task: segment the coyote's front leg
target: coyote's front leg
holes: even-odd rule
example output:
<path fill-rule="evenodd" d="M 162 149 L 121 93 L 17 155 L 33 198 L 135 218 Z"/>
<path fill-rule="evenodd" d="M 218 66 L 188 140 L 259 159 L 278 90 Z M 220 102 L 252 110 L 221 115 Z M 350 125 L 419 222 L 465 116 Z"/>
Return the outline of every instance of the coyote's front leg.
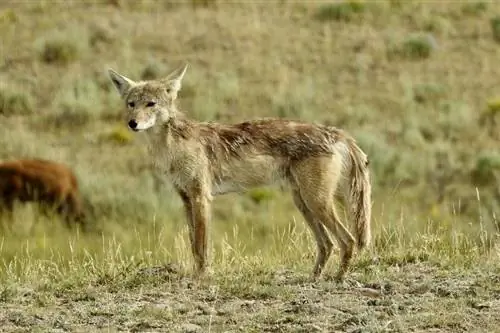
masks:
<path fill-rule="evenodd" d="M 194 254 L 195 252 L 194 247 L 195 243 L 194 238 L 194 228 L 193 211 L 193 207 L 191 203 L 191 200 L 186 191 L 185 191 L 178 187 L 176 187 L 176 189 L 178 193 L 181 198 L 183 203 L 188 226 L 189 238 L 192 253 Z"/>
<path fill-rule="evenodd" d="M 193 241 L 192 248 L 193 254 L 196 266 L 196 272 L 199 276 L 204 274 L 208 265 L 208 252 L 207 248 L 208 244 L 208 231 L 207 229 L 210 218 L 210 203 L 211 205 L 210 193 L 205 185 L 197 183 L 192 185 L 189 192 L 189 200 L 191 204 L 191 213 L 193 232 L 192 243 Z"/>

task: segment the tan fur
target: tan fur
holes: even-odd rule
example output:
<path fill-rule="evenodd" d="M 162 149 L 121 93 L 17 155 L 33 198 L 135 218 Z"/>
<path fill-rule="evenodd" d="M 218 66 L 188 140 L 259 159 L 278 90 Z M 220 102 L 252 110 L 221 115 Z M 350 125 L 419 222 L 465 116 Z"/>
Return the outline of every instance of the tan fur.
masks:
<path fill-rule="evenodd" d="M 135 82 L 109 69 L 110 78 L 126 103 L 129 127 L 135 130 L 145 130 L 148 135 L 150 153 L 157 168 L 163 173 L 169 176 L 183 201 L 189 224 L 191 246 L 198 272 L 203 273 L 207 266 L 207 224 L 210 217 L 210 203 L 215 195 L 231 192 L 241 192 L 253 187 L 271 184 L 286 184 L 290 186 L 294 202 L 301 212 L 314 235 L 318 248 L 318 254 L 313 273 L 314 278 L 319 276 L 331 253 L 333 245 L 327 230 L 333 234 L 340 245 L 341 263 L 336 278 L 342 279 L 349 265 L 356 242 L 360 249 L 370 243 L 370 183 L 367 157 L 347 133 L 334 127 L 280 119 L 260 119 L 236 124 L 202 123 L 188 119 L 176 108 L 176 100 L 187 65 L 162 80 Z M 341 221 L 334 205 L 335 196 L 344 201 L 355 222 L 354 237 Z"/>
<path fill-rule="evenodd" d="M 84 216 L 77 178 L 71 170 L 66 165 L 51 161 L 39 159 L 21 159 L 17 160 L 5 161 L 0 164 L 0 202 L 1 206 L 11 212 L 15 201 L 23 202 L 38 202 L 49 208 L 53 208 L 64 217 L 69 227 L 72 222 L 83 223 Z"/>

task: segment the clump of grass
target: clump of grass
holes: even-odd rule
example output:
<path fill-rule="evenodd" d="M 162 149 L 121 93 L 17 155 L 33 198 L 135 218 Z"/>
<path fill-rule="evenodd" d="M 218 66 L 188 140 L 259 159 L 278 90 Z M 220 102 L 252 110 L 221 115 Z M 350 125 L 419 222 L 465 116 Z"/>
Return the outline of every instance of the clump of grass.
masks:
<path fill-rule="evenodd" d="M 488 3 L 484 1 L 480 1 L 476 2 L 472 2 L 466 3 L 462 6 L 462 10 L 461 10 L 463 14 L 474 16 L 478 16 L 483 13 L 487 11 L 488 7 Z"/>
<path fill-rule="evenodd" d="M 221 114 L 221 110 L 226 110 L 229 114 L 231 111 L 231 107 L 238 102 L 238 97 L 240 93 L 239 77 L 233 72 L 215 74 L 207 84 L 203 90 L 198 87 L 200 86 L 192 83 L 197 81 L 194 75 L 189 79 L 192 81 L 186 81 L 186 85 L 180 90 L 180 95 L 182 96 L 184 105 L 190 105 L 187 103 L 193 103 L 189 106 L 190 114 L 197 119 L 204 120 L 215 120 Z"/>
<path fill-rule="evenodd" d="M 496 16 L 490 20 L 490 24 L 492 31 L 493 37 L 495 41 L 500 42 L 500 16 Z"/>
<path fill-rule="evenodd" d="M 102 141 L 106 142 L 110 142 L 122 145 L 130 144 L 133 140 L 133 136 L 131 132 L 124 126 L 116 126 L 114 129 L 105 134 L 101 137 Z"/>
<path fill-rule="evenodd" d="M 18 20 L 18 16 L 15 11 L 11 8 L 8 8 L 0 12 L 0 23 L 16 23 Z"/>
<path fill-rule="evenodd" d="M 495 115 L 500 113 L 500 98 L 498 98 L 496 99 L 490 100 L 487 105 L 487 107 L 486 112 L 491 114 Z"/>
<path fill-rule="evenodd" d="M 31 94 L 24 89 L 14 87 L 5 85 L 0 85 L 0 113 L 7 116 L 14 115 L 24 115 L 31 114 L 34 109 L 34 102 Z"/>
<path fill-rule="evenodd" d="M 447 17 L 435 15 L 437 16 L 430 16 L 425 18 L 421 26 L 421 29 L 427 32 L 431 32 L 441 34 L 448 34 L 454 31 L 454 27 L 450 20 Z"/>
<path fill-rule="evenodd" d="M 360 16 L 366 9 L 366 3 L 359 1 L 345 1 L 345 2 L 330 4 L 325 4 L 320 7 L 315 14 L 315 18 L 321 21 L 352 21 L 356 17 Z"/>
<path fill-rule="evenodd" d="M 498 130 L 496 129 L 497 125 L 497 117 L 500 113 L 500 99 L 493 99 L 487 102 L 487 106 L 481 114 L 479 118 L 479 124 L 486 127 L 491 135 L 493 136 L 497 135 Z"/>
<path fill-rule="evenodd" d="M 83 127 L 89 124 L 92 120 L 96 118 L 100 111 L 98 101 L 102 100 L 101 92 L 96 82 L 90 79 L 86 79 L 75 82 L 72 86 L 62 88 L 54 99 L 51 113 L 47 115 L 46 120 L 50 126 L 57 128 L 70 128 L 74 129 Z"/>
<path fill-rule="evenodd" d="M 89 42 L 89 44 L 93 47 L 97 47 L 101 45 L 109 47 L 109 43 L 110 45 L 115 39 L 114 33 L 113 32 L 109 25 L 105 25 L 101 24 L 93 27 L 90 33 Z"/>
<path fill-rule="evenodd" d="M 477 130 L 471 126 L 476 120 L 475 118 L 476 114 L 471 109 L 470 105 L 461 101 L 451 100 L 447 100 L 439 103 L 436 117 L 435 124 L 439 125 L 439 133 L 443 138 L 452 139 L 460 139 L 464 134 Z"/>
<path fill-rule="evenodd" d="M 72 107 L 70 108 L 65 108 L 61 111 L 57 113 L 49 115 L 45 120 L 49 125 L 59 129 L 64 128 L 80 128 L 85 126 L 90 123 L 91 119 L 90 115 L 86 112 L 84 108 L 78 107 Z"/>
<path fill-rule="evenodd" d="M 273 113 L 280 117 L 284 117 L 297 118 L 306 120 L 310 119 L 315 114 L 314 109 L 316 105 L 316 89 L 320 83 L 316 82 L 310 77 L 304 77 L 301 82 L 290 87 L 282 90 L 282 92 L 275 94 L 271 96 L 271 101 L 273 109 Z"/>
<path fill-rule="evenodd" d="M 414 100 L 418 103 L 425 104 L 438 101 L 445 96 L 446 89 L 442 85 L 435 83 L 422 83 L 414 86 L 413 89 Z"/>
<path fill-rule="evenodd" d="M 191 4 L 193 8 L 197 8 L 199 7 L 206 8 L 212 8 L 217 7 L 217 0 L 191 0 Z"/>
<path fill-rule="evenodd" d="M 78 60 L 85 50 L 88 45 L 88 40 L 84 34 L 82 35 L 70 32 L 64 33 L 60 32 L 50 34 L 40 43 L 39 50 L 39 54 L 42 61 L 51 64 L 67 65 L 68 64 Z"/>
<path fill-rule="evenodd" d="M 433 52 L 437 49 L 438 45 L 436 40 L 434 36 L 430 34 L 415 34 L 409 36 L 403 40 L 393 45 L 389 48 L 388 53 L 389 57 L 397 56 L 403 58 L 414 60 L 420 60 L 425 59 L 430 57 Z"/>
<path fill-rule="evenodd" d="M 248 194 L 252 201 L 258 204 L 259 204 L 266 201 L 272 200 L 274 197 L 274 192 L 267 188 L 255 188 L 248 192 Z"/>
<path fill-rule="evenodd" d="M 164 64 L 158 61 L 154 60 L 150 60 L 146 65 L 142 71 L 140 75 L 141 79 L 144 80 L 150 80 L 159 79 L 162 75 L 166 75 L 167 71 Z"/>
<path fill-rule="evenodd" d="M 399 9 L 403 7 L 407 2 L 403 0 L 389 0 L 389 5 L 394 8 Z"/>
<path fill-rule="evenodd" d="M 476 160 L 475 165 L 471 173 L 472 179 L 475 184 L 480 185 L 486 185 L 491 183 L 495 181 L 495 173 L 500 171 L 500 155 L 497 153 L 487 152 L 483 152 L 478 156 Z"/>

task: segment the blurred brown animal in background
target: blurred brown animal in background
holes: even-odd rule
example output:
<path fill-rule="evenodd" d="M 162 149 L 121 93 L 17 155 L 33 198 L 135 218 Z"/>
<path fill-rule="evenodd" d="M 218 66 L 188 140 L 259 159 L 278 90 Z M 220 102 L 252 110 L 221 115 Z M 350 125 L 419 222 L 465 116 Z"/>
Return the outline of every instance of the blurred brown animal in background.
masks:
<path fill-rule="evenodd" d="M 28 202 L 37 202 L 41 204 L 43 208 L 53 209 L 63 217 L 68 227 L 75 223 L 80 223 L 83 227 L 84 216 L 77 178 L 69 167 L 63 164 L 51 161 L 40 159 L 22 159 L 18 160 L 6 161 L 0 163 L 0 204 L 3 209 L 12 212 L 16 201 L 23 203 Z"/>

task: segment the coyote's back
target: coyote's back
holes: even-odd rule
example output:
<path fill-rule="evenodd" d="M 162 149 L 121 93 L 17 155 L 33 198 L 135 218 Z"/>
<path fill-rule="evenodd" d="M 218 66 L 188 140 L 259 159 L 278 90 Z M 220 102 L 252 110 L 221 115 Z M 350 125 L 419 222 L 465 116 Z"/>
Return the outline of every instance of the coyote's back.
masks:
<path fill-rule="evenodd" d="M 334 235 L 340 245 L 341 263 L 337 278 L 342 278 L 352 257 L 355 243 L 360 249 L 370 243 L 371 190 L 367 156 L 348 133 L 334 127 L 281 119 L 261 119 L 236 124 L 202 123 L 188 119 L 176 107 L 176 99 L 186 67 L 161 80 L 136 82 L 110 70 L 111 79 L 125 101 L 129 116 L 128 125 L 133 131 L 146 131 L 150 137 L 150 150 L 154 163 L 163 173 L 168 174 L 183 201 L 188 219 L 193 253 L 198 271 L 203 272 L 206 266 L 208 232 L 206 231 L 210 202 L 215 195 L 231 192 L 241 192 L 253 187 L 279 183 L 289 185 L 295 203 L 314 234 L 318 247 L 318 255 L 313 274 L 316 278 L 320 274 L 330 255 L 333 245 L 328 232 Z M 335 197 L 345 202 L 354 224 L 354 235 L 342 224 L 334 204 Z"/>

